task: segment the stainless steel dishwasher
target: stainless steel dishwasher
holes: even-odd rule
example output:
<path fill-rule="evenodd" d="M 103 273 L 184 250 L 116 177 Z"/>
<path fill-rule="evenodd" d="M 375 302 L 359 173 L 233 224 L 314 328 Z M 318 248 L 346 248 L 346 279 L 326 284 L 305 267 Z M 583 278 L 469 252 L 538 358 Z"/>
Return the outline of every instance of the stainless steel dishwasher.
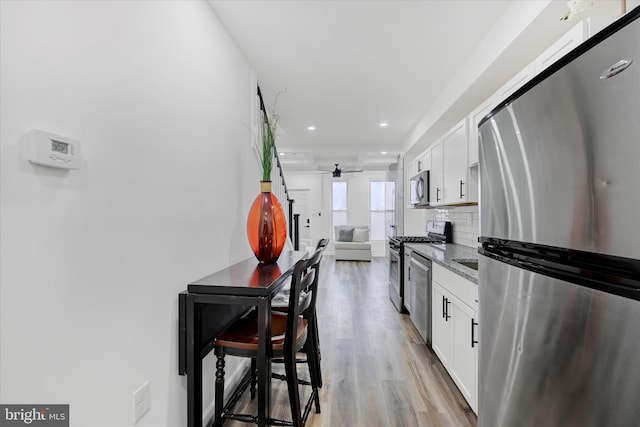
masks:
<path fill-rule="evenodd" d="M 404 271 L 402 287 L 403 291 L 404 299 L 403 298 L 404 307 L 409 314 L 411 311 L 411 301 L 412 293 L 411 295 L 410 276 L 411 276 L 410 269 L 410 263 L 412 250 L 405 245 L 403 249 L 404 249 Z"/>
<path fill-rule="evenodd" d="M 431 337 L 432 333 L 431 322 L 431 295 L 432 291 L 431 278 L 431 260 L 420 255 L 420 254 L 412 250 L 410 264 L 410 281 L 411 303 L 410 318 L 413 324 L 426 344 L 431 346 Z"/>

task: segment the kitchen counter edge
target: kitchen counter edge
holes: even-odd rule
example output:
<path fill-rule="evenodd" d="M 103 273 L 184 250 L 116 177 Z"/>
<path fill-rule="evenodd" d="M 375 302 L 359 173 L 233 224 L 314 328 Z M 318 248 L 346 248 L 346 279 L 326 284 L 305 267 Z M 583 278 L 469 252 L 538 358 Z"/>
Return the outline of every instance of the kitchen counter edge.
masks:
<path fill-rule="evenodd" d="M 426 243 L 405 243 L 405 247 L 410 249 L 463 277 L 478 285 L 478 272 L 455 261 L 453 259 L 476 260 L 479 258 L 477 249 L 463 245 L 448 243 L 445 250 L 438 247 L 443 245 L 437 245 Z"/>

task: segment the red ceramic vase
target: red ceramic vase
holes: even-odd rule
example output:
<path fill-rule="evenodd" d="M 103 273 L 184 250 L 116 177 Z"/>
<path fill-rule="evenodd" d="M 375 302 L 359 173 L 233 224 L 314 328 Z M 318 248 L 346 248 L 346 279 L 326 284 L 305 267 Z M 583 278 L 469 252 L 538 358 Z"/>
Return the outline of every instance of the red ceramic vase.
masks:
<path fill-rule="evenodd" d="M 256 257 L 260 263 L 269 264 L 277 262 L 285 244 L 287 236 L 287 226 L 284 211 L 276 196 L 271 191 L 271 181 L 261 181 L 261 192 L 256 198 L 253 203 L 248 216 L 247 225 L 247 234 L 250 245 Z"/>

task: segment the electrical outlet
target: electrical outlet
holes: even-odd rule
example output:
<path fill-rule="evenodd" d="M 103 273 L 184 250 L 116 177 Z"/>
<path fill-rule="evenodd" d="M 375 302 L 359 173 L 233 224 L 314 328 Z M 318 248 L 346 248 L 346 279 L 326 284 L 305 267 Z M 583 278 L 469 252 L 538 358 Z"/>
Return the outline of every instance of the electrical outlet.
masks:
<path fill-rule="evenodd" d="M 134 424 L 138 422 L 149 410 L 150 406 L 150 384 L 148 380 L 144 384 L 133 393 L 134 403 Z"/>

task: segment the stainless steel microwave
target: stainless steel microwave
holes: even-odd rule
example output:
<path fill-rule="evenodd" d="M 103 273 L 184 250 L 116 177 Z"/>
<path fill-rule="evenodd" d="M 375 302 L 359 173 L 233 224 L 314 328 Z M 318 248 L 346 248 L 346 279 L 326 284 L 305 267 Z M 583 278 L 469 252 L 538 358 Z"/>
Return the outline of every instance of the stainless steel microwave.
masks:
<path fill-rule="evenodd" d="M 429 196 L 430 178 L 430 171 L 426 170 L 421 172 L 410 179 L 410 201 L 412 205 L 417 206 L 429 206 L 430 202 Z"/>

